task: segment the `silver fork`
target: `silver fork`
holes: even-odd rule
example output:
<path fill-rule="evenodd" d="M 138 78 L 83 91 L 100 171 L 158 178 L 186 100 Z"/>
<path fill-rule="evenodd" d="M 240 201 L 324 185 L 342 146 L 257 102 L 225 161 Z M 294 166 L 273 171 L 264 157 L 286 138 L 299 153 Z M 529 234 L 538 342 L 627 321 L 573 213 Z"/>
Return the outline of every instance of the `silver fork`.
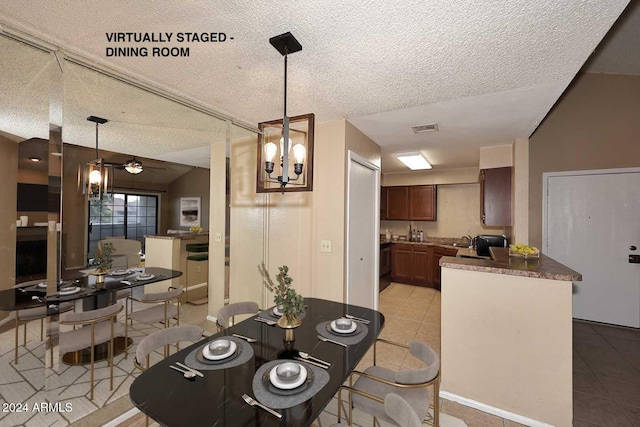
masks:
<path fill-rule="evenodd" d="M 253 343 L 257 342 L 257 339 L 248 337 L 246 336 L 234 333 L 233 332 L 232 336 L 240 338 L 245 340 L 249 343 Z"/>
<path fill-rule="evenodd" d="M 282 418 L 282 414 L 279 413 L 274 410 L 263 405 L 248 395 L 243 393 L 242 397 L 245 401 L 245 402 L 251 406 L 257 406 L 261 408 L 270 413 L 278 418 Z"/>

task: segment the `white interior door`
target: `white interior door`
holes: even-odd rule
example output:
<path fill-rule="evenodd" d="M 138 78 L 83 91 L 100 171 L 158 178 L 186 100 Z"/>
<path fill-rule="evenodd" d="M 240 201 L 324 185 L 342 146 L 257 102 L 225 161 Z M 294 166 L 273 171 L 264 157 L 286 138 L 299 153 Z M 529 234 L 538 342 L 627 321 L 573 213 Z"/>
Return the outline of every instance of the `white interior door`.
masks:
<path fill-rule="evenodd" d="M 629 254 L 640 254 L 640 250 L 631 250 L 632 245 L 640 249 L 640 170 L 606 170 L 600 171 L 545 174 L 546 198 L 546 208 L 543 251 L 553 258 L 582 274 L 583 280 L 574 284 L 573 305 L 573 314 L 575 318 L 633 327 L 640 327 L 640 264 L 629 263 Z"/>
<path fill-rule="evenodd" d="M 347 204 L 347 258 L 346 275 L 347 279 L 346 298 L 346 303 L 374 309 L 378 309 L 379 269 L 379 181 L 380 177 L 379 168 L 353 152 L 349 151 L 348 165 Z"/>

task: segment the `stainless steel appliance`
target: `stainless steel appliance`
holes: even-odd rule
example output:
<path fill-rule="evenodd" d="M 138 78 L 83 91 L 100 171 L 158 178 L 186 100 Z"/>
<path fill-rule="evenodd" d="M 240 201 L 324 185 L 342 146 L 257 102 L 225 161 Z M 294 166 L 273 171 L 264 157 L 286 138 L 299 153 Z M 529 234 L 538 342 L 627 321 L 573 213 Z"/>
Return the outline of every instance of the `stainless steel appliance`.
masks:
<path fill-rule="evenodd" d="M 502 235 L 479 235 L 475 238 L 476 244 L 476 251 L 478 255 L 483 256 L 490 256 L 489 247 L 508 247 L 508 241 L 506 237 Z"/>

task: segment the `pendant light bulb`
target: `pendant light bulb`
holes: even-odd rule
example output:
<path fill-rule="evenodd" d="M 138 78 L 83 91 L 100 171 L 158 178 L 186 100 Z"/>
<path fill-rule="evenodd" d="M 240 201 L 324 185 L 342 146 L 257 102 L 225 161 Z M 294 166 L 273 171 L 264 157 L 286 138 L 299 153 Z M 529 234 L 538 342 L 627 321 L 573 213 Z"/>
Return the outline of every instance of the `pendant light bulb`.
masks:
<path fill-rule="evenodd" d="M 95 169 L 90 172 L 89 177 L 89 181 L 91 185 L 99 185 L 102 178 L 100 171 L 97 169 Z"/>
<path fill-rule="evenodd" d="M 274 142 L 270 142 L 266 144 L 265 145 L 265 158 L 267 162 L 272 162 L 276 155 L 277 151 L 277 146 Z"/>
<path fill-rule="evenodd" d="M 301 164 L 304 163 L 304 159 L 306 154 L 306 150 L 303 144 L 296 144 L 293 148 L 295 163 Z"/>
<path fill-rule="evenodd" d="M 281 155 L 284 155 L 284 137 L 281 137 L 280 140 L 280 149 Z M 289 155 L 292 147 L 292 142 L 291 138 L 288 138 L 288 144 L 287 155 Z"/>

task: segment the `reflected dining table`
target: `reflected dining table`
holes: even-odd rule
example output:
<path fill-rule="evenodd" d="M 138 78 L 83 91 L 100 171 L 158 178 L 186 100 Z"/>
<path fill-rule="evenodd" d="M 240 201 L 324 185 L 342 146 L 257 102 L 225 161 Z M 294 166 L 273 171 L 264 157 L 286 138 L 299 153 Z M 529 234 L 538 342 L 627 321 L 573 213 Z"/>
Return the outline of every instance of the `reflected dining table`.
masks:
<path fill-rule="evenodd" d="M 130 387 L 130 399 L 139 410 L 163 426 L 309 426 L 318 417 L 376 340 L 386 320 L 380 312 L 362 307 L 314 298 L 304 298 L 306 307 L 301 325 L 294 330 L 294 342 L 284 341 L 285 332 L 282 328 L 257 321 L 254 316 L 179 351 L 154 365 L 139 375 Z M 243 398 L 244 393 L 256 399 L 254 376 L 259 377 L 262 366 L 276 360 L 295 359 L 301 351 L 331 364 L 326 370 L 329 381 L 305 401 L 294 406 L 276 410 L 283 416 L 279 418 L 260 408 L 250 406 Z M 181 363 L 193 368 L 192 356 L 213 340 L 223 337 L 231 338 L 234 334 L 256 339 L 255 343 L 245 343 L 253 349 L 251 358 L 237 366 L 224 369 L 202 370 L 195 366 L 204 376 L 191 381 L 169 367 Z M 350 345 L 343 346 L 320 340 L 318 332 L 325 323 L 344 316 L 345 313 L 368 321 L 358 342 L 336 339 Z"/>
<path fill-rule="evenodd" d="M 61 303 L 82 300 L 84 311 L 108 306 L 118 291 L 172 279 L 180 276 L 183 272 L 157 267 L 141 268 L 129 269 L 127 274 L 116 275 L 116 274 L 107 275 L 104 284 L 96 285 L 94 276 L 77 274 L 60 281 L 57 290 L 64 286 L 72 286 L 77 289 L 70 293 L 49 293 L 47 287 L 41 287 L 35 280 L 31 285 L 25 286 L 18 285 L 13 288 L 0 291 L 0 311 L 9 311 L 22 310 L 47 306 L 47 317 L 59 314 L 58 309 Z M 62 359 L 64 363 L 72 365 L 90 363 L 90 353 L 89 349 L 65 354 Z M 132 344 L 133 340 L 124 341 L 124 337 L 118 337 L 115 341 L 115 350 L 114 355 L 121 354 L 126 348 Z M 95 346 L 95 361 L 107 359 L 108 354 L 107 345 Z M 154 275 L 150 280 L 135 280 L 140 273 L 144 273 Z M 46 283 L 45 278 L 41 283 Z"/>

